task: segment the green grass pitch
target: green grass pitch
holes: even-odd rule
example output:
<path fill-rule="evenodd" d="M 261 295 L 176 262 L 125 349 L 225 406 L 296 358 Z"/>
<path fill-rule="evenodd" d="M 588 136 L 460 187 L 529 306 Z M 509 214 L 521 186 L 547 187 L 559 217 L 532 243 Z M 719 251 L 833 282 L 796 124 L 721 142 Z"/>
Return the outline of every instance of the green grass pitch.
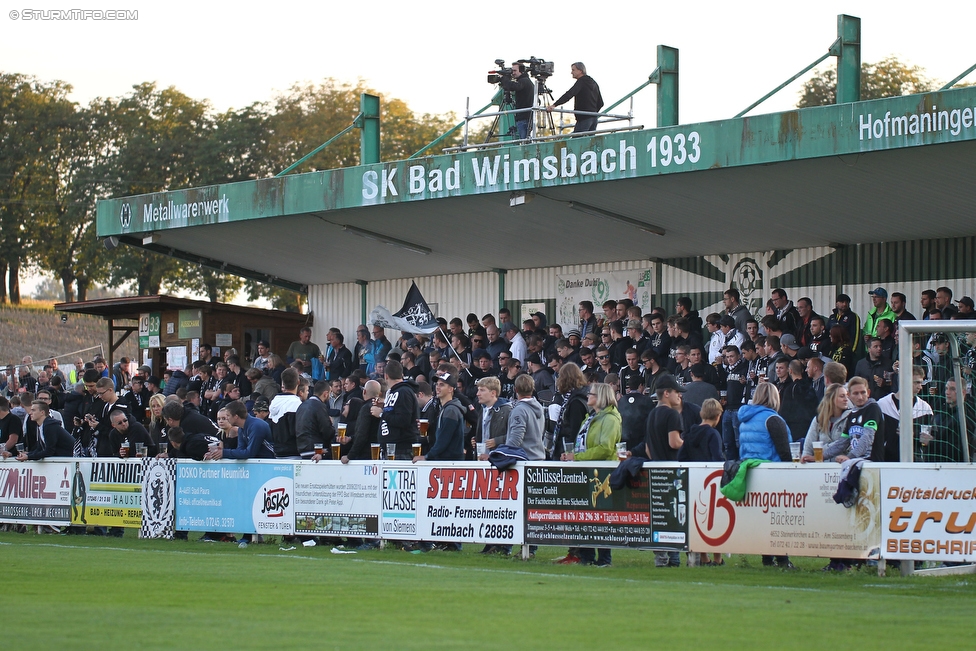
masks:
<path fill-rule="evenodd" d="M 323 546 L 281 552 L 278 544 L 251 545 L 247 550 L 228 543 L 138 540 L 130 530 L 123 539 L 70 536 L 0 533 L 3 613 L 0 635 L 3 649 L 220 648 L 399 649 L 847 649 L 971 649 L 975 576 L 879 578 L 873 569 L 832 575 L 820 571 L 825 559 L 796 559 L 796 572 L 761 567 L 757 556 L 735 556 L 722 567 L 654 569 L 650 552 L 614 551 L 613 568 L 552 565 L 565 549 L 543 547 L 532 561 L 477 554 L 481 546 L 468 545 L 462 554 L 436 551 L 418 556 L 391 549 L 336 556 Z"/>

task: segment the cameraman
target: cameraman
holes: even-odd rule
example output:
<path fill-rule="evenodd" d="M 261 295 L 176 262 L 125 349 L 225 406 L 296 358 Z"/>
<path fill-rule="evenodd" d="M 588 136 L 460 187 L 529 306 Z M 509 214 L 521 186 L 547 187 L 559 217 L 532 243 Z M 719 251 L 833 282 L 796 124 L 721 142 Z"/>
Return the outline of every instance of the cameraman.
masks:
<path fill-rule="evenodd" d="M 511 76 L 502 80 L 501 85 L 505 91 L 515 91 L 515 109 L 526 109 L 534 106 L 535 92 L 534 85 L 524 69 L 524 64 L 519 62 L 513 62 L 511 66 Z M 522 111 L 515 114 L 516 126 L 520 140 L 527 139 L 531 128 L 532 111 Z"/>
<path fill-rule="evenodd" d="M 573 87 L 555 101 L 552 105 L 547 107 L 547 111 L 551 112 L 554 107 L 564 104 L 571 98 L 575 98 L 574 106 L 575 110 L 596 113 L 603 107 L 603 99 L 598 85 L 593 78 L 587 75 L 585 66 L 581 61 L 571 64 L 571 74 L 576 81 Z M 596 131 L 598 116 L 583 116 L 577 115 L 575 127 L 573 133 Z"/>

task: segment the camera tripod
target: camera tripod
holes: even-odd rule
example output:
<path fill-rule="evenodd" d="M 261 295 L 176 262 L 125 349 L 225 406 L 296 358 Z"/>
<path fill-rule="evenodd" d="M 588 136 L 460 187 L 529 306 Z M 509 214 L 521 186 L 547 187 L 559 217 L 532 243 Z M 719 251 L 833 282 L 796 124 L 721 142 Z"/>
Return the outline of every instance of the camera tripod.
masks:
<path fill-rule="evenodd" d="M 511 124 L 505 133 L 500 132 L 503 125 L 502 115 L 496 115 L 486 135 L 484 143 L 488 143 L 506 136 L 513 140 L 518 138 L 518 133 L 515 125 Z M 555 135 L 557 130 L 552 113 L 539 111 L 539 115 L 536 120 L 537 135 Z M 539 76 L 537 80 L 538 107 L 544 109 L 553 104 L 554 99 L 551 91 L 546 84 L 546 77 Z M 503 99 L 498 111 L 516 110 L 511 91 L 503 90 Z"/>
<path fill-rule="evenodd" d="M 499 133 L 503 122 L 503 118 L 510 117 L 510 115 L 496 115 L 491 124 L 484 141 L 485 143 L 489 143 L 494 140 L 500 140 L 503 135 L 513 139 L 517 139 L 518 133 L 513 120 L 505 134 Z M 515 109 L 515 104 L 511 91 L 503 90 L 504 93 L 502 102 L 499 106 L 499 111 L 507 111 Z"/>

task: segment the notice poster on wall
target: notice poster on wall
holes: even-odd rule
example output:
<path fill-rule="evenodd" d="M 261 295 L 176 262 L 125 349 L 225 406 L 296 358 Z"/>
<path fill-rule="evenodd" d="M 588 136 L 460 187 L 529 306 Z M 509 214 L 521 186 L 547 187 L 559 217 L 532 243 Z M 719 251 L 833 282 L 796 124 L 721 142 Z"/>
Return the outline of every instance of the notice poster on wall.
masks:
<path fill-rule="evenodd" d="M 651 547 L 653 542 L 651 528 L 650 505 L 647 471 L 642 471 L 639 486 L 634 488 L 611 489 L 609 477 L 618 464 L 608 462 L 582 463 L 537 466 L 529 463 L 525 468 L 525 544 L 609 547 Z"/>
<path fill-rule="evenodd" d="M 556 315 L 555 319 L 562 327 L 564 332 L 579 327 L 580 321 L 578 312 L 579 302 L 586 300 L 592 302 L 597 315 L 602 315 L 602 304 L 608 300 L 618 300 L 628 298 L 641 308 L 642 314 L 650 311 L 653 291 L 651 268 L 625 271 L 612 271 L 557 275 Z"/>
<path fill-rule="evenodd" d="M 297 534 L 334 536 L 375 537 L 379 536 L 379 507 L 381 500 L 381 466 L 377 463 L 352 461 L 348 464 L 326 461 L 318 463 L 295 464 L 294 479 L 294 494 L 295 530 Z"/>

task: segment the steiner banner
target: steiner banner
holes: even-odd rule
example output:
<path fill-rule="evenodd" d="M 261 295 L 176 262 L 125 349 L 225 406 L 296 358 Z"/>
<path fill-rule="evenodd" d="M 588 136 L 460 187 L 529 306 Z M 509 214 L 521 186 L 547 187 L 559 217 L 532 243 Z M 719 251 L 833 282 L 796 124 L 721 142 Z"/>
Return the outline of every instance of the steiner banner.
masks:
<path fill-rule="evenodd" d="M 550 315 L 550 322 L 557 321 L 566 333 L 571 329 L 579 327 L 580 321 L 578 307 L 580 301 L 589 300 L 594 304 L 594 313 L 598 316 L 602 315 L 602 303 L 611 299 L 615 301 L 629 297 L 637 306 L 641 307 L 642 314 L 650 312 L 653 292 L 652 270 L 648 268 L 625 271 L 612 271 L 572 274 L 561 274 L 556 276 L 557 293 L 556 298 L 556 316 Z"/>
<path fill-rule="evenodd" d="M 431 467 L 422 463 L 417 465 L 419 478 L 417 520 L 420 536 L 424 541 L 441 542 L 482 543 L 496 545 L 522 544 L 524 534 L 524 510 L 522 498 L 525 468 L 521 464 L 502 472 L 484 462 L 459 462 L 443 467 Z"/>
<path fill-rule="evenodd" d="M 191 531 L 262 534 L 267 535 L 293 535 L 295 521 L 293 504 L 294 462 L 275 460 L 221 461 L 201 462 L 177 460 L 177 499 L 176 508 L 177 530 Z"/>
<path fill-rule="evenodd" d="M 48 461 L 30 462 L 18 462 L 12 459 L 0 462 L 0 522 L 21 524 L 63 526 L 68 524 L 70 519 L 69 510 L 71 502 L 71 476 L 72 468 L 69 463 Z"/>
<path fill-rule="evenodd" d="M 347 464 L 326 461 L 318 463 L 297 463 L 294 469 L 294 506 L 296 534 L 376 538 L 379 534 L 379 520 L 381 496 L 381 464 L 373 462 L 353 461 Z"/>
<path fill-rule="evenodd" d="M 880 480 L 878 467 L 865 466 L 861 474 L 859 498 L 851 509 L 833 501 L 840 478 L 840 463 L 789 464 L 769 463 L 750 470 L 747 477 L 747 493 L 742 501 L 732 502 L 719 491 L 723 468 L 721 464 L 693 464 L 689 465 L 691 510 L 690 551 L 707 552 L 852 558 L 866 558 L 877 552 L 881 542 L 880 519 Z"/>
<path fill-rule="evenodd" d="M 87 459 L 73 463 L 71 491 L 72 496 L 71 525 L 137 528 L 142 527 L 142 490 L 144 465 L 142 459 Z"/>
<path fill-rule="evenodd" d="M 634 547 L 649 548 L 653 546 L 650 509 L 651 501 L 647 470 L 642 471 L 639 487 L 613 490 L 610 486 L 610 476 L 618 464 L 613 462 L 581 462 L 572 464 L 541 465 L 529 464 L 525 466 L 525 544 L 608 547 Z"/>
<path fill-rule="evenodd" d="M 970 466 L 955 467 L 950 465 L 916 464 L 915 468 L 885 464 L 881 469 L 882 485 L 881 515 L 883 540 L 882 557 L 886 559 L 956 562 L 973 562 L 976 558 L 976 538 L 972 535 L 976 525 L 976 478 Z"/>

